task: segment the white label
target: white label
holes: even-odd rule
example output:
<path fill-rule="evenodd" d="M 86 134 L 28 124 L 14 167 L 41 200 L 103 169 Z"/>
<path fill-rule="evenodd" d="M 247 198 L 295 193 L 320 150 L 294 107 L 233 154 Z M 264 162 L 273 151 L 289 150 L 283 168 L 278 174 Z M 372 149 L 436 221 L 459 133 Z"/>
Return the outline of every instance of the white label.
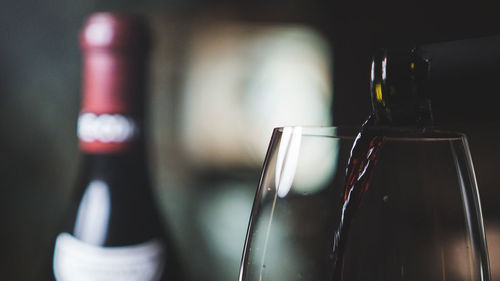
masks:
<path fill-rule="evenodd" d="M 67 233 L 62 233 L 56 238 L 53 267 L 55 276 L 57 281 L 158 281 L 162 274 L 164 262 L 164 255 L 163 244 L 160 240 L 156 239 L 138 245 L 118 247 L 100 247 L 84 243 Z"/>
<path fill-rule="evenodd" d="M 82 141 L 89 142 L 99 141 L 104 143 L 119 142 L 124 142 L 129 141 L 135 137 L 137 133 L 137 127 L 133 119 L 119 114 L 106 114 L 96 115 L 95 113 L 81 113 L 78 119 L 77 134 Z"/>

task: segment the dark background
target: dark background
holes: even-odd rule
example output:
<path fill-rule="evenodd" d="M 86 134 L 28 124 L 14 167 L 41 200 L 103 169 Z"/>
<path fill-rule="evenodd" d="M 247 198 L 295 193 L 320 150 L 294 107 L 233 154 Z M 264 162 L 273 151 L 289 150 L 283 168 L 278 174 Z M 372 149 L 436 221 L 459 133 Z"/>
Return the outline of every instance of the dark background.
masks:
<path fill-rule="evenodd" d="M 495 1 L 461 3 L 454 1 L 248 1 L 105 1 L 97 0 L 76 2 L 59 0 L 52 1 L 2 0 L 0 12 L 0 178 L 0 276 L 5 280 L 34 280 L 55 234 L 71 192 L 72 181 L 78 165 L 78 150 L 74 135 L 80 95 L 80 54 L 78 49 L 77 36 L 84 19 L 91 12 L 103 10 L 124 10 L 142 13 L 152 19 L 156 35 L 172 46 L 168 50 L 173 57 L 182 57 L 184 40 L 191 23 L 203 18 L 262 24 L 304 24 L 320 32 L 332 47 L 334 100 L 332 110 L 334 124 L 358 126 L 369 113 L 369 62 L 374 48 L 422 44 L 433 61 L 430 90 L 435 99 L 434 109 L 438 123 L 441 127 L 465 132 L 469 138 L 480 190 L 487 230 L 491 230 L 490 253 L 495 277 L 500 269 L 494 266 L 496 252 L 500 251 L 497 235 L 500 222 L 498 163 L 498 140 L 500 136 L 500 117 L 497 111 L 498 79 L 500 72 L 500 28 L 499 5 Z M 183 181 L 175 162 L 183 157 L 175 153 L 176 138 L 167 140 L 161 136 L 174 136 L 177 124 L 174 114 L 177 110 L 174 99 L 164 99 L 156 96 L 156 110 L 163 113 L 154 115 L 156 122 L 151 130 L 156 146 L 172 154 L 158 156 L 173 159 L 155 167 L 154 172 L 157 181 L 167 180 L 158 191 L 166 216 L 184 252 L 183 259 L 189 269 L 192 280 L 235 280 L 242 248 L 247 221 L 260 168 L 199 172 L 198 180 Z M 229 224 L 237 228 L 231 256 L 225 257 L 210 246 L 210 241 L 199 230 L 208 225 L 217 225 L 219 221 L 199 216 L 199 206 L 224 196 L 229 191 L 240 198 L 235 208 L 239 208 L 243 216 Z M 164 68 L 170 82 L 164 92 L 175 96 L 182 77 L 179 73 L 183 65 L 174 60 Z"/>

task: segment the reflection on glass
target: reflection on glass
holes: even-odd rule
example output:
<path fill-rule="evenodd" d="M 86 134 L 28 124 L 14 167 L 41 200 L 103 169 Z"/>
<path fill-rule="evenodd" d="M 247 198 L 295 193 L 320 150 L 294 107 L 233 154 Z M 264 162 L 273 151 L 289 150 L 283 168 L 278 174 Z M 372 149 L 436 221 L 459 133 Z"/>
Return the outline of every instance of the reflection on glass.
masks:
<path fill-rule="evenodd" d="M 269 147 L 250 220 L 240 272 L 239 281 L 312 280 L 316 281 L 415 280 L 490 280 L 481 211 L 472 163 L 464 135 L 453 133 L 391 130 L 380 151 L 369 189 L 365 191 L 356 212 L 349 218 L 349 227 L 345 232 L 345 244 L 341 253 L 343 263 L 335 267 L 336 255 L 334 251 L 335 235 L 343 215 L 346 168 L 356 132 L 344 129 L 326 128 L 276 128 Z M 301 172 L 324 180 L 310 182 L 315 192 L 306 192 L 307 181 L 299 181 Z M 300 165 L 304 161 L 308 161 L 309 165 Z M 311 161 L 311 155 L 318 155 Z"/>
<path fill-rule="evenodd" d="M 302 127 L 285 127 L 281 138 L 277 156 L 275 185 L 278 187 L 277 195 L 282 198 L 286 196 L 290 190 L 293 182 L 295 192 L 310 193 L 314 193 L 325 187 L 327 182 L 331 179 L 335 170 L 337 155 L 337 143 L 333 142 L 310 142 L 306 138 L 302 144 Z M 299 152 L 302 158 L 298 162 Z"/>
<path fill-rule="evenodd" d="M 103 245 L 105 241 L 110 213 L 111 207 L 109 188 L 105 182 L 99 180 L 95 180 L 90 183 L 86 189 L 79 206 L 75 223 L 74 234 L 81 241 L 94 245 Z"/>

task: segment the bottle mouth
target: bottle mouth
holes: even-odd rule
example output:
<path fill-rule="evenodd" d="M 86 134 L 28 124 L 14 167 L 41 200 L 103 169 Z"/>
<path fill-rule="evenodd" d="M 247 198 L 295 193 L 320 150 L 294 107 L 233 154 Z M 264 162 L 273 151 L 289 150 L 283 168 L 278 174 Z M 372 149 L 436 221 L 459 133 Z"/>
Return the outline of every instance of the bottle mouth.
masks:
<path fill-rule="evenodd" d="M 381 49 L 376 52 L 372 58 L 370 86 L 373 111 L 377 118 L 377 123 L 395 125 L 399 126 L 408 124 L 425 125 L 432 123 L 432 116 L 430 104 L 430 100 L 427 96 L 425 90 L 425 84 L 428 79 L 429 67 L 430 65 L 428 60 L 424 59 L 416 48 L 410 49 Z"/>
<path fill-rule="evenodd" d="M 129 51 L 147 51 L 151 45 L 151 37 L 148 25 L 145 18 L 139 15 L 130 13 L 110 12 L 97 12 L 88 17 L 80 33 L 80 46 L 82 50 L 103 49 Z"/>

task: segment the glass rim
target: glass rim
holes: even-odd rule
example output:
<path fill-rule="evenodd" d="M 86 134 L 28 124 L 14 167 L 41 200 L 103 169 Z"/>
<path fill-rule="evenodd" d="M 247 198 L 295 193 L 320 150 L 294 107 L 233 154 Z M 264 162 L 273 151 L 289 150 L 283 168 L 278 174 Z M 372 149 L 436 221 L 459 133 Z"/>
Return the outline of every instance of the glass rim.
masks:
<path fill-rule="evenodd" d="M 367 132 L 373 135 L 384 136 L 389 140 L 430 141 L 444 141 L 461 140 L 466 139 L 466 134 L 459 132 L 442 130 L 434 128 L 395 127 L 387 127 L 375 126 L 368 129 L 363 129 Z M 348 139 L 355 138 L 360 131 L 360 127 L 344 126 L 280 126 L 274 128 L 273 132 L 283 132 L 287 130 L 298 132 L 303 136 L 317 137 L 344 138 Z"/>

